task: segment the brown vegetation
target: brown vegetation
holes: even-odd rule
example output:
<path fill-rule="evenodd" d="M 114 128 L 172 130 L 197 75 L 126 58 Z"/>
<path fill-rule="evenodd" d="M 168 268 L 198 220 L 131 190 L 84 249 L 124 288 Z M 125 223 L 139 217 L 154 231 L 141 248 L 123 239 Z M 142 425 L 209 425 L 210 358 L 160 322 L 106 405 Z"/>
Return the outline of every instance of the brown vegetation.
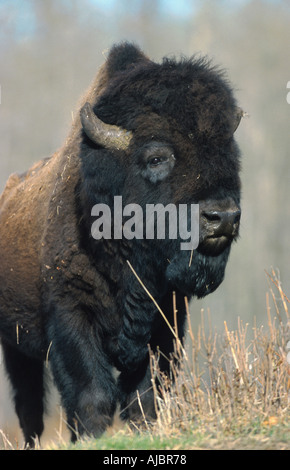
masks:
<path fill-rule="evenodd" d="M 170 358 L 172 378 L 176 380 L 175 387 L 168 387 L 168 379 L 160 373 L 157 356 L 151 356 L 152 374 L 159 385 L 154 382 L 155 402 L 158 413 L 158 418 L 152 429 L 145 418 L 145 427 L 155 436 L 167 437 L 198 428 L 201 434 L 207 431 L 219 431 L 224 437 L 239 434 L 244 435 L 246 430 L 250 431 L 258 423 L 258 428 L 276 426 L 282 423 L 289 432 L 290 404 L 290 365 L 288 351 L 290 347 L 290 327 L 289 300 L 283 291 L 277 274 L 273 271 L 268 275 L 269 281 L 269 293 L 267 293 L 267 327 L 251 327 L 238 318 L 238 329 L 230 332 L 225 321 L 224 326 L 224 335 L 218 335 L 211 326 L 210 314 L 208 311 L 208 325 L 206 325 L 205 312 L 202 311 L 201 323 L 196 332 L 191 328 L 189 320 L 188 343 L 185 351 L 177 338 L 175 354 Z"/>

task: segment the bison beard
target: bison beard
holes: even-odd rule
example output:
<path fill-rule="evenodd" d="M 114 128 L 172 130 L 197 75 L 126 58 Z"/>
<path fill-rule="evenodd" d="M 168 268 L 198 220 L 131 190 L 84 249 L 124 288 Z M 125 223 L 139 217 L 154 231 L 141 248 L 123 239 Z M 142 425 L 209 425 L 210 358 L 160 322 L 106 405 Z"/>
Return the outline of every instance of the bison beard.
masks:
<path fill-rule="evenodd" d="M 135 394 L 139 391 L 147 418 L 155 416 L 149 361 L 148 344 L 153 352 L 161 350 L 159 366 L 164 373 L 168 373 L 170 355 L 174 349 L 172 333 L 144 288 L 148 290 L 173 326 L 172 291 L 176 293 L 178 332 L 183 339 L 186 311 L 183 297 L 203 297 L 216 289 L 223 279 L 231 245 L 238 235 L 240 214 L 239 152 L 233 136 L 242 114 L 236 104 L 223 73 L 211 66 L 205 59 L 176 61 L 165 59 L 160 65 L 150 61 L 136 46 L 125 43 L 112 48 L 107 60 L 85 96 L 65 145 L 50 158 L 38 163 L 23 175 L 11 175 L 0 200 L 0 332 L 6 367 L 14 392 L 15 406 L 27 445 L 32 447 L 43 431 L 43 362 L 48 360 L 66 412 L 73 439 L 84 433 L 99 436 L 110 424 L 119 402 L 123 419 L 138 419 L 141 415 Z M 91 235 L 91 208 L 98 203 L 107 204 L 113 212 L 114 196 L 122 196 L 123 205 L 134 203 L 144 208 L 148 204 L 200 204 L 200 244 L 193 253 L 179 250 L 182 240 L 93 239 Z M 118 379 L 113 375 L 114 367 L 120 371 Z M 132 266 L 144 285 L 139 282 L 131 268 Z"/>

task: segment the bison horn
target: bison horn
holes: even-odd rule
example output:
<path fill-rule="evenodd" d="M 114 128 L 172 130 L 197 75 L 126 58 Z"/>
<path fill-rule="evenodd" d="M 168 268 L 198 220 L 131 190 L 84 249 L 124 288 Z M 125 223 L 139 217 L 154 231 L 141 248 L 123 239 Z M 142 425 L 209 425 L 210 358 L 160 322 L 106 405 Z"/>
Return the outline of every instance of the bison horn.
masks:
<path fill-rule="evenodd" d="M 236 112 L 233 124 L 233 134 L 236 131 L 240 123 L 242 116 L 243 118 L 246 114 L 240 107 L 236 107 Z"/>
<path fill-rule="evenodd" d="M 107 124 L 101 121 L 96 115 L 93 110 L 91 105 L 87 102 L 80 110 L 80 116 L 83 129 L 87 136 L 95 143 L 105 148 L 109 149 L 122 150 L 126 150 L 129 146 L 130 142 L 132 138 L 132 132 L 126 130 L 120 127 L 113 125 Z"/>

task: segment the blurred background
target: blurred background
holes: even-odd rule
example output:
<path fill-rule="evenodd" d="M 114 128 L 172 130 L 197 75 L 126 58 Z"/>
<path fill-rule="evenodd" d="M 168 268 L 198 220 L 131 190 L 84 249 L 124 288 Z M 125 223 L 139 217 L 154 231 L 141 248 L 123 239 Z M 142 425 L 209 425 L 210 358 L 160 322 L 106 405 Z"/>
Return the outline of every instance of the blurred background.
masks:
<path fill-rule="evenodd" d="M 212 325 L 222 332 L 224 319 L 230 329 L 236 329 L 238 317 L 252 325 L 255 320 L 258 325 L 266 323 L 266 294 L 268 287 L 265 270 L 269 271 L 272 267 L 278 271 L 286 294 L 290 292 L 290 265 L 288 257 L 290 230 L 290 82 L 290 31 L 290 0 L 81 0 L 0 0 L 0 193 L 10 173 L 24 171 L 34 162 L 53 153 L 63 142 L 68 132 L 77 100 L 89 85 L 112 44 L 124 40 L 134 40 L 154 61 L 160 61 L 163 56 L 177 56 L 208 55 L 214 62 L 226 70 L 239 104 L 250 116 L 243 119 L 236 135 L 242 154 L 242 176 L 243 186 L 241 236 L 237 244 L 233 247 L 224 282 L 215 293 L 201 301 L 195 301 L 190 305 L 193 325 L 200 323 L 200 309 L 210 310 Z M 10 392 L 4 377 L 2 360 L 0 355 L 0 428 L 7 432 L 11 441 L 21 438 L 13 426 L 17 423 L 9 401 Z"/>

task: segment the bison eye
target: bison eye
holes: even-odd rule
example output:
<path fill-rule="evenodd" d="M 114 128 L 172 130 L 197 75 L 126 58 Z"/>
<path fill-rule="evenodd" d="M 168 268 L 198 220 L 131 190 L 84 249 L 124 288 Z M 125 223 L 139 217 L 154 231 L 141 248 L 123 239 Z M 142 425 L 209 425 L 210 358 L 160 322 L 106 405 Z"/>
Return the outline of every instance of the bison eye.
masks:
<path fill-rule="evenodd" d="M 152 157 L 148 162 L 148 164 L 150 167 L 154 167 L 163 163 L 168 162 L 169 158 L 164 156 L 154 156 L 156 157 Z"/>
<path fill-rule="evenodd" d="M 142 155 L 141 168 L 141 175 L 152 183 L 156 183 L 165 179 L 169 175 L 173 168 L 175 164 L 175 158 L 174 154 L 173 149 L 169 144 L 160 142 L 151 142 L 143 147 L 141 155 Z"/>

